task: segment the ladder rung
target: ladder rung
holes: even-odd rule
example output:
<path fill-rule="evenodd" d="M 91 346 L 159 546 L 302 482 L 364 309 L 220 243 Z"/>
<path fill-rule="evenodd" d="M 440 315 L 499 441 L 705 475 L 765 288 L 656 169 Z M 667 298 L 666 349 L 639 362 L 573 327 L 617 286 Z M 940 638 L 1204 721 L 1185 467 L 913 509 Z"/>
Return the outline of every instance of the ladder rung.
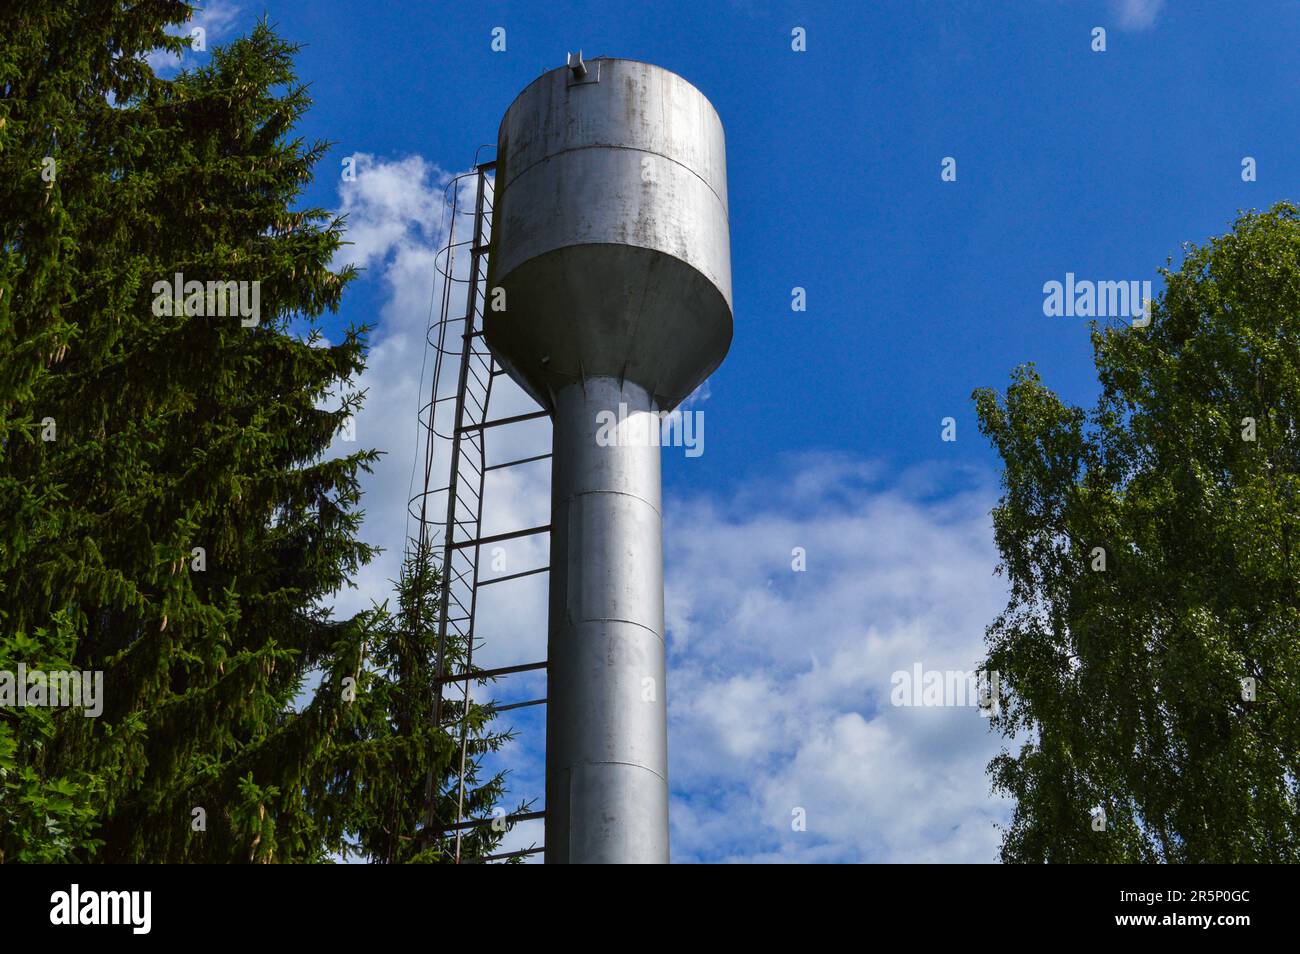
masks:
<path fill-rule="evenodd" d="M 531 855 L 540 853 L 544 851 L 544 846 L 539 846 L 531 848 L 483 856 L 476 858 L 465 859 L 462 863 L 470 864 L 487 862 Z"/>
<path fill-rule="evenodd" d="M 510 674 L 548 668 L 547 660 L 534 663 L 521 664 L 488 670 L 483 670 L 441 677 L 439 682 L 444 683 L 466 680 L 484 680 Z"/>
<path fill-rule="evenodd" d="M 473 565 L 470 566 L 459 572 L 453 572 L 451 579 L 451 585 L 460 582 L 464 582 L 466 576 L 473 571 Z M 456 599 L 454 593 L 450 598 Z"/>
<path fill-rule="evenodd" d="M 486 412 L 486 409 L 470 389 L 467 380 L 467 387 L 465 392 L 465 396 L 474 402 L 481 414 Z M 486 389 L 486 385 L 479 379 L 477 373 L 470 368 L 468 373 L 473 374 L 480 387 Z"/>
<path fill-rule="evenodd" d="M 545 698 L 538 699 L 503 705 L 491 705 L 491 710 L 496 713 L 504 712 L 509 710 L 547 704 L 548 700 Z"/>
<path fill-rule="evenodd" d="M 471 364 L 466 364 L 467 373 L 473 375 L 480 388 L 486 390 L 488 386 L 479 376 Z M 467 381 L 467 389 L 466 393 L 469 397 L 474 398 L 476 404 L 478 404 L 481 410 L 486 410 L 483 406 L 468 389 L 468 379 Z"/>
<path fill-rule="evenodd" d="M 488 466 L 484 468 L 484 473 L 494 470 L 550 458 L 553 454 L 547 453 L 530 457 L 518 459 L 503 463 Z"/>
<path fill-rule="evenodd" d="M 538 411 L 482 423 L 458 428 L 458 432 L 480 431 L 488 428 L 526 421 L 548 416 L 548 412 L 544 410 Z"/>
<path fill-rule="evenodd" d="M 521 530 L 467 540 L 452 544 L 452 549 L 459 549 L 467 547 L 484 545 L 550 531 L 552 526 L 549 524 Z"/>
<path fill-rule="evenodd" d="M 536 811 L 504 816 L 464 821 L 456 823 L 445 828 L 444 832 L 468 829 L 500 822 L 508 824 L 545 818 L 545 811 Z"/>
<path fill-rule="evenodd" d="M 530 570 L 486 580 L 479 580 L 478 585 L 483 586 L 515 579 L 540 573 L 549 571 L 549 565 Z"/>

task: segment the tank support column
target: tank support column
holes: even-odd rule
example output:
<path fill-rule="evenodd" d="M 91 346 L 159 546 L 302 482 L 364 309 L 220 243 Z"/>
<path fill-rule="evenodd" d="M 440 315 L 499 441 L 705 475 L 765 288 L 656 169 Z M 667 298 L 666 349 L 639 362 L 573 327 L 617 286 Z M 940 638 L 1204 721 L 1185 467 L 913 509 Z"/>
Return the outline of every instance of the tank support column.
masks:
<path fill-rule="evenodd" d="M 637 384 L 596 377 L 570 386 L 556 395 L 554 420 L 546 787 L 546 862 L 551 863 L 665 863 L 669 860 L 667 754 L 659 417 L 649 394 Z"/>

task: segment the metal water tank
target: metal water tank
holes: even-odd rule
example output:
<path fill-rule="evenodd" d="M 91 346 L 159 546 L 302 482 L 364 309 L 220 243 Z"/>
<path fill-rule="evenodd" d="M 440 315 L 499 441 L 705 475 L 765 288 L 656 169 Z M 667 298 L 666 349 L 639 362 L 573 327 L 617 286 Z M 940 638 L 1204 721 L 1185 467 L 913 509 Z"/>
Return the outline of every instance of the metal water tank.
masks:
<path fill-rule="evenodd" d="M 733 335 L 724 134 L 717 112 L 699 90 L 678 75 L 641 61 L 578 58 L 529 84 L 508 109 L 500 126 L 484 331 L 489 344 L 510 375 L 551 412 L 554 421 L 547 734 L 546 857 L 547 862 L 666 862 L 669 857 L 660 451 L 657 435 L 661 414 L 675 408 L 723 361 Z"/>

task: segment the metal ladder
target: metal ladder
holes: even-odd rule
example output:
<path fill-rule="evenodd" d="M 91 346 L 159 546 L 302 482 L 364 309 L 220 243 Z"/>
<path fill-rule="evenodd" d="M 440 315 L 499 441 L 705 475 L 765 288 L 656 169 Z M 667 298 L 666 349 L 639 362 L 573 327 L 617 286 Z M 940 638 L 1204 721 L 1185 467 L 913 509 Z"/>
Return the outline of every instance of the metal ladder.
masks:
<path fill-rule="evenodd" d="M 550 458 L 550 452 L 491 465 L 487 464 L 487 431 L 549 416 L 545 409 L 493 420 L 488 413 L 494 380 L 504 373 L 483 338 L 483 319 L 487 305 L 486 270 L 492 213 L 491 182 L 496 163 L 489 160 L 453 178 L 447 186 L 444 212 L 451 212 L 447 243 L 437 254 L 435 266 L 444 279 L 438 317 L 429 327 L 426 342 L 435 358 L 429 400 L 419 410 L 423 444 L 423 489 L 408 500 L 408 514 L 417 522 L 416 553 L 440 553 L 434 722 L 457 738 L 456 818 L 441 824 L 442 835 L 454 835 L 454 861 L 460 864 L 462 833 L 476 826 L 544 818 L 544 811 L 522 812 L 500 818 L 466 819 L 464 813 L 469 726 L 470 685 L 517 673 L 546 669 L 546 660 L 484 670 L 473 669 L 474 650 L 483 646 L 475 625 L 479 588 L 549 571 L 549 565 L 484 580 L 480 574 L 481 549 L 488 545 L 551 531 L 549 524 L 482 536 L 485 479 L 489 472 Z M 459 715 L 444 720 L 444 689 L 460 684 Z M 473 210 L 462 209 L 461 183 L 472 176 L 475 181 Z M 486 862 L 540 853 L 544 847 L 536 847 L 473 859 Z M 451 431 L 439 431 L 438 413 L 445 404 L 453 405 Z M 545 698 L 489 707 L 494 713 L 547 703 Z M 469 277 L 456 277 L 457 257 L 469 253 Z M 440 824 L 432 816 L 434 802 L 440 794 L 430 779 L 428 824 Z M 463 313 L 455 314 L 455 291 L 463 284 L 465 292 Z M 446 483 L 437 485 L 440 458 L 447 460 Z M 461 238 L 461 218 L 469 218 L 469 237 Z M 445 513 L 438 506 L 439 496 L 446 494 Z M 454 371 L 455 388 L 447 391 Z"/>

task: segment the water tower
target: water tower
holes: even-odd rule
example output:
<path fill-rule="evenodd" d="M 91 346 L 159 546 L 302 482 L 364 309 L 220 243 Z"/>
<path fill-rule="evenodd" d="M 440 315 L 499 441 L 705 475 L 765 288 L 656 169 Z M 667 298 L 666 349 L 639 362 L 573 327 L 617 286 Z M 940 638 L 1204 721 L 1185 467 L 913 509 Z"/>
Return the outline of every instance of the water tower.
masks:
<path fill-rule="evenodd" d="M 733 335 L 724 134 L 717 112 L 697 88 L 667 70 L 642 62 L 604 58 L 583 62 L 580 54 L 531 83 L 508 108 L 500 127 L 484 333 L 499 363 L 552 415 L 553 429 L 545 848 L 547 862 L 668 862 L 669 856 L 660 454 L 657 416 L 676 407 L 722 362 Z M 622 421 L 617 440 L 610 439 L 604 411 Z"/>

